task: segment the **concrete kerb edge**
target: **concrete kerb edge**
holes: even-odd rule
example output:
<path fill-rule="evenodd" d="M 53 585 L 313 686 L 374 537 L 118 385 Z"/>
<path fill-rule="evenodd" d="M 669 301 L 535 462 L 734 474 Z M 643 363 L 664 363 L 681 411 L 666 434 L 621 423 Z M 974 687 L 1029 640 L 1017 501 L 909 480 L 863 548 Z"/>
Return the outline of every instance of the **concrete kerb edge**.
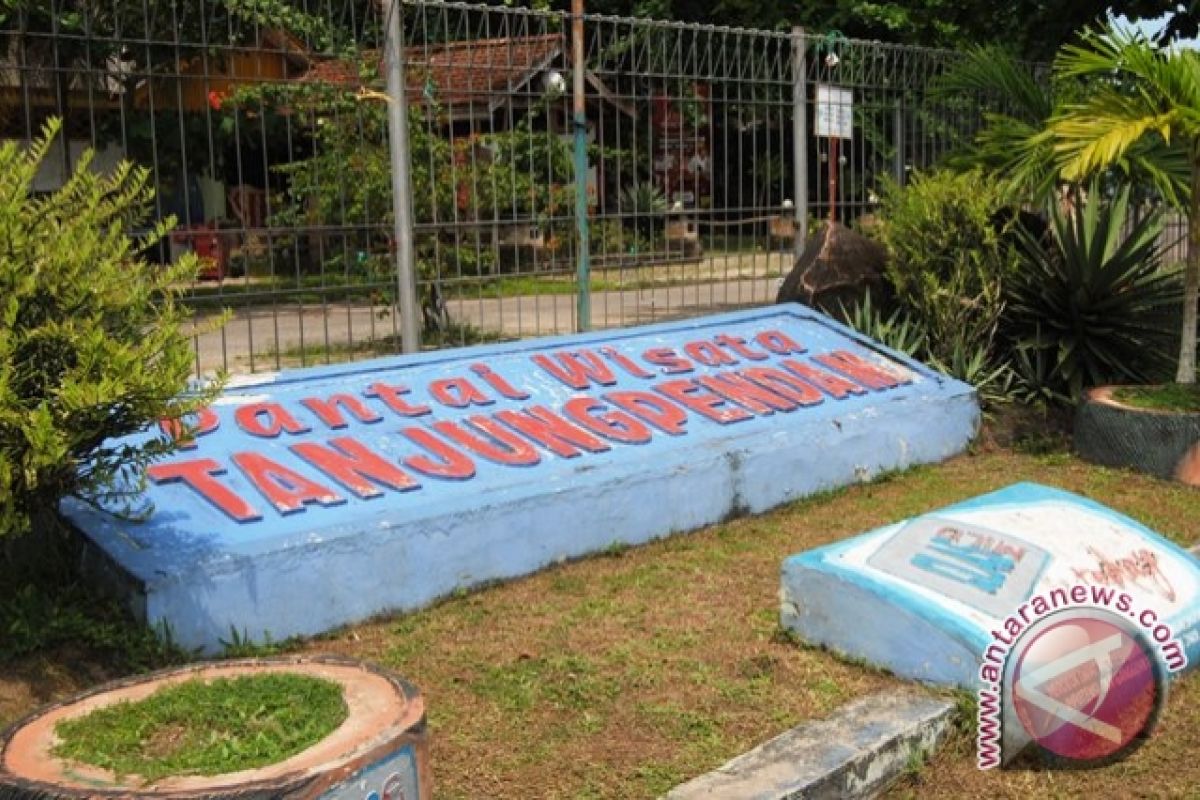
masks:
<path fill-rule="evenodd" d="M 880 692 L 849 703 L 827 718 L 805 722 L 737 757 L 713 771 L 678 786 L 665 795 L 663 800 L 699 800 L 703 798 L 730 800 L 787 800 L 794 798 L 858 798 L 872 797 L 910 769 L 914 753 L 923 758 L 935 751 L 946 739 L 956 718 L 955 702 L 915 690 L 904 692 Z"/>

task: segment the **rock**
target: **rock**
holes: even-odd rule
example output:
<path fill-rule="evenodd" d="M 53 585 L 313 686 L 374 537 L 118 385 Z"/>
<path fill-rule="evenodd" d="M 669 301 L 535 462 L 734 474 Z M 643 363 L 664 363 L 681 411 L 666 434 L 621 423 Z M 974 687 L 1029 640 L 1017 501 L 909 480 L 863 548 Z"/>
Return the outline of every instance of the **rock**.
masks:
<path fill-rule="evenodd" d="M 850 306 L 862 299 L 868 290 L 877 298 L 884 286 L 883 276 L 888 255 L 881 244 L 837 222 L 828 222 L 810 240 L 780 289 L 776 299 L 776 303 L 801 302 L 828 312 L 837 312 L 840 305 Z"/>

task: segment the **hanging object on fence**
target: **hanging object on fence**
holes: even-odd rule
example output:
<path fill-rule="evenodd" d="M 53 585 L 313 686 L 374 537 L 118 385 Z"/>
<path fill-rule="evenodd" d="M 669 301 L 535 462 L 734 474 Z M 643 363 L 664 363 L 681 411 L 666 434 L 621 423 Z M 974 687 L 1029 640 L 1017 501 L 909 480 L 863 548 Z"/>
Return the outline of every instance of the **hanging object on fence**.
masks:
<path fill-rule="evenodd" d="M 835 144 L 838 139 L 851 139 L 853 134 L 853 93 L 851 89 L 818 83 L 817 90 L 815 125 L 815 135 L 820 138 L 831 138 Z"/>
<path fill-rule="evenodd" d="M 814 133 L 817 138 L 829 139 L 828 169 L 829 217 L 830 222 L 837 220 L 837 198 L 840 139 L 853 139 L 853 90 L 826 83 L 817 83 L 816 90 Z M 818 54 L 825 52 L 822 61 L 828 75 L 832 77 L 841 60 L 837 51 L 839 44 L 848 42 L 843 35 L 836 31 L 831 33 L 818 43 L 815 49 Z"/>
<path fill-rule="evenodd" d="M 837 221 L 837 200 L 839 161 L 839 145 L 841 139 L 853 139 L 853 93 L 851 89 L 822 84 L 817 84 L 816 91 L 815 136 L 829 139 L 828 178 L 829 208 L 829 220 L 833 222 Z M 836 54 L 832 53 L 826 58 L 827 63 L 836 58 Z"/>

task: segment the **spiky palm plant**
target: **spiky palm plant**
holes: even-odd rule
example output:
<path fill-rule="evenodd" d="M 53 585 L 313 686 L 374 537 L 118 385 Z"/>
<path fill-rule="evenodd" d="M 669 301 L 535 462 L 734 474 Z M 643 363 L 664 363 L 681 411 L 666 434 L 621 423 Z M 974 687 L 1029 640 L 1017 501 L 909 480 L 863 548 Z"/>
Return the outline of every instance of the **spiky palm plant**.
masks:
<path fill-rule="evenodd" d="M 1027 263 L 1010 281 L 1007 332 L 1030 366 L 1043 363 L 1056 391 L 1077 400 L 1084 388 L 1115 381 L 1140 382 L 1159 380 L 1170 367 L 1180 299 L 1178 273 L 1162 269 L 1158 241 L 1161 228 L 1160 215 L 1152 214 L 1131 226 L 1126 224 L 1130 202 L 1130 187 L 1123 188 L 1112 201 L 1104 201 L 1094 185 L 1089 200 L 1068 213 L 1055 204 L 1050 207 L 1052 241 L 1018 230 Z"/>
<path fill-rule="evenodd" d="M 1197 304 L 1200 299 L 1200 53 L 1191 50 L 1158 48 L 1139 33 L 1112 28 L 1085 32 L 1081 44 L 1063 47 L 1054 69 L 1061 79 L 1083 79 L 1089 81 L 1089 91 L 1077 101 L 1062 104 L 1049 125 L 1065 179 L 1076 181 L 1113 167 L 1129 171 L 1139 169 L 1150 176 L 1162 196 L 1185 209 L 1189 220 L 1189 247 L 1184 279 L 1182 330 L 1176 377 L 1178 383 L 1196 382 Z"/>

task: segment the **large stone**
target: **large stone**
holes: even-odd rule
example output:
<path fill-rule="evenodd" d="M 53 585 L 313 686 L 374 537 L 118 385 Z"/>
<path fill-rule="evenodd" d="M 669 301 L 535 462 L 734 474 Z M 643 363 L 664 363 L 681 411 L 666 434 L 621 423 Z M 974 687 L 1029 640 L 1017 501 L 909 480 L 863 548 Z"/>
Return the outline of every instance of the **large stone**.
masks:
<path fill-rule="evenodd" d="M 167 623 L 179 644 L 215 650 L 235 631 L 253 640 L 315 633 L 386 611 L 417 608 L 455 590 L 528 573 L 557 561 L 688 530 L 917 463 L 936 461 L 961 451 L 975 434 L 980 412 L 972 389 L 873 343 L 808 308 L 778 307 L 619 331 L 456 350 L 284 373 L 230 388 L 198 421 L 200 432 L 191 448 L 152 468 L 148 497 L 156 509 L 146 522 L 127 521 L 69 501 L 62 509 L 113 564 L 131 604 L 148 623 Z"/>
<path fill-rule="evenodd" d="M 782 569 L 782 624 L 805 639 L 893 671 L 901 676 L 939 684 L 975 687 L 985 650 L 994 641 L 993 632 L 1020 635 L 1009 623 L 1015 616 L 1025 619 L 1022 630 L 1042 605 L 1030 605 L 1031 597 L 1050 598 L 1045 608 L 1066 608 L 1088 603 L 1112 608 L 1127 593 L 1131 619 L 1149 609 L 1155 615 L 1146 635 L 1160 622 L 1171 628 L 1191 666 L 1200 658 L 1200 565 L 1192 555 L 1139 523 L 1104 506 L 1065 491 L 1026 482 L 785 560 Z M 1076 585 L 1085 587 L 1083 602 L 1070 595 Z M 1162 654 L 1169 668 L 1180 662 L 1164 649 Z M 1059 604 L 1060 591 L 1069 602 Z"/>
<path fill-rule="evenodd" d="M 811 238 L 778 292 L 776 302 L 800 302 L 835 314 L 841 306 L 852 307 L 869 292 L 878 299 L 884 286 L 883 277 L 887 261 L 887 251 L 877 242 L 837 222 L 828 222 Z"/>

